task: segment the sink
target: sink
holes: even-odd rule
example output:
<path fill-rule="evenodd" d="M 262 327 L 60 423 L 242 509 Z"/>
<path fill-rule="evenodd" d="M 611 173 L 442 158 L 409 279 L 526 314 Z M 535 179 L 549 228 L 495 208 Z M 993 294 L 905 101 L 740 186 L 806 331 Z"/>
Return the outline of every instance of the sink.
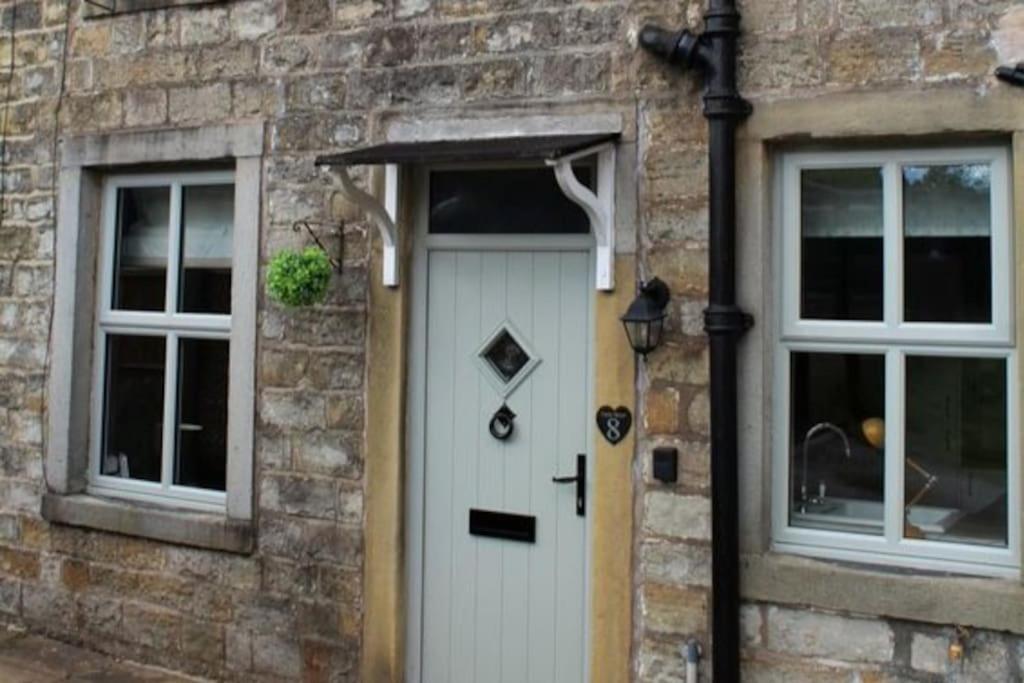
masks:
<path fill-rule="evenodd" d="M 791 525 L 801 527 L 881 535 L 884 527 L 884 511 L 882 502 L 877 501 L 837 498 L 832 498 L 818 503 L 807 503 L 806 512 L 800 512 L 799 506 L 795 506 L 791 513 Z M 918 505 L 910 508 L 907 521 L 927 534 L 945 534 L 964 514 L 956 509 Z"/>

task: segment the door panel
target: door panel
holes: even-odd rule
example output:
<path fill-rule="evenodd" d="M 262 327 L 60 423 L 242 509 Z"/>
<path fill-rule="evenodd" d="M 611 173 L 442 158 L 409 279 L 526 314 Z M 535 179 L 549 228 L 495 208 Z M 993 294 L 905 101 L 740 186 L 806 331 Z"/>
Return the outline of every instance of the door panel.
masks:
<path fill-rule="evenodd" d="M 574 486 L 552 484 L 552 476 L 575 473 L 576 454 L 587 452 L 590 317 L 589 260 L 586 252 L 431 251 L 428 255 L 426 386 L 424 421 L 421 670 L 424 683 L 466 682 L 567 682 L 583 680 L 586 561 L 585 518 L 576 515 Z M 477 356 L 483 341 L 507 322 L 540 361 L 505 400 L 489 379 Z M 473 508 L 536 516 L 536 542 L 531 544 L 469 535 L 469 510 Z M 516 415 L 515 432 L 508 441 L 498 441 L 488 432 L 488 422 L 504 400 Z"/>

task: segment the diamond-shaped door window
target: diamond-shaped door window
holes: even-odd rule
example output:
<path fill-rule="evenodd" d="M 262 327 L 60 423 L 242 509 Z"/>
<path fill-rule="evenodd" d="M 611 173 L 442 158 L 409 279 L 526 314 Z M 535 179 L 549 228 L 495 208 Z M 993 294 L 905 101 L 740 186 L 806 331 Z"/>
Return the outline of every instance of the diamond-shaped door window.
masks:
<path fill-rule="evenodd" d="M 478 363 L 496 390 L 503 396 L 508 396 L 530 373 L 541 360 L 510 322 L 507 321 L 501 325 L 486 339 L 477 352 L 476 357 Z"/>

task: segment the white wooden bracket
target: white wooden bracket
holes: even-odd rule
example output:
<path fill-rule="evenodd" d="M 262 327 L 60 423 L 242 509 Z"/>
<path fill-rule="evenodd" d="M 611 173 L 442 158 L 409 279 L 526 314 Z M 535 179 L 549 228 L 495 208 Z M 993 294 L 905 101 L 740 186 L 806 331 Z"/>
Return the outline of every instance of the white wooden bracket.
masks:
<path fill-rule="evenodd" d="M 559 187 L 568 198 L 581 207 L 588 217 L 596 243 L 596 289 L 604 291 L 614 290 L 615 224 L 615 173 L 616 149 L 614 144 L 609 142 L 546 161 L 554 170 Z M 596 193 L 578 181 L 572 169 L 572 161 L 596 154 L 598 159 Z"/>
<path fill-rule="evenodd" d="M 398 165 L 389 163 L 385 168 L 385 196 L 383 202 L 358 187 L 349 174 L 349 167 L 343 165 L 334 167 L 340 175 L 342 192 L 347 199 L 361 208 L 378 229 L 383 243 L 383 284 L 388 287 L 397 287 L 399 280 L 398 255 L 398 231 L 396 226 L 399 190 L 398 185 Z"/>

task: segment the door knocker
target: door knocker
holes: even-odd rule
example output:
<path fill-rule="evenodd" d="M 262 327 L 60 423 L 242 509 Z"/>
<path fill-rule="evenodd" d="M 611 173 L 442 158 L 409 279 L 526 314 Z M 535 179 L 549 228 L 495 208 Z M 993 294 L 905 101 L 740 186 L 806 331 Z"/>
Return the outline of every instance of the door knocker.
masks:
<path fill-rule="evenodd" d="M 494 414 L 491 419 L 489 425 L 490 434 L 496 439 L 500 441 L 504 441 L 510 438 L 514 431 L 514 421 L 517 415 L 504 403 Z"/>

